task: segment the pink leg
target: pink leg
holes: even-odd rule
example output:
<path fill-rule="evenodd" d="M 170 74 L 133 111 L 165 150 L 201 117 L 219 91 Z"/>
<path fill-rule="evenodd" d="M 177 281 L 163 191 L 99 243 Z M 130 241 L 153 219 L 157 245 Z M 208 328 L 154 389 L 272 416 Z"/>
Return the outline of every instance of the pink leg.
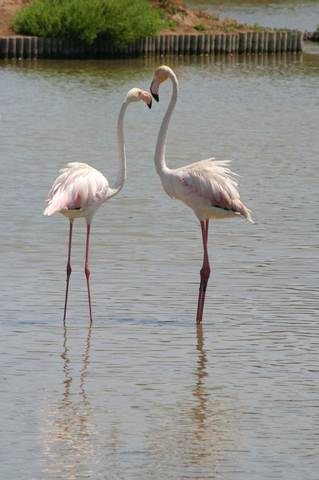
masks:
<path fill-rule="evenodd" d="M 88 296 L 89 308 L 90 321 L 90 325 L 92 325 L 92 308 L 91 301 L 90 280 L 90 271 L 88 263 L 89 254 L 89 250 L 90 230 L 90 225 L 91 224 L 87 223 L 87 228 L 86 247 L 85 268 L 85 272 L 87 283 Z"/>
<path fill-rule="evenodd" d="M 64 315 L 63 320 L 65 323 L 66 318 L 67 302 L 68 298 L 69 284 L 70 276 L 72 271 L 71 264 L 71 249 L 72 241 L 73 223 L 73 219 L 70 219 L 69 230 L 68 254 L 68 260 L 66 270 L 67 275 L 66 284 L 65 300 L 64 309 Z"/>
<path fill-rule="evenodd" d="M 208 281 L 210 274 L 210 267 L 208 257 L 208 250 L 207 246 L 208 240 L 208 228 L 209 220 L 199 222 L 201 225 L 204 254 L 203 263 L 200 273 L 201 278 L 199 292 L 197 312 L 196 319 L 196 323 L 200 324 L 202 321 L 204 306 L 206 290 Z"/>

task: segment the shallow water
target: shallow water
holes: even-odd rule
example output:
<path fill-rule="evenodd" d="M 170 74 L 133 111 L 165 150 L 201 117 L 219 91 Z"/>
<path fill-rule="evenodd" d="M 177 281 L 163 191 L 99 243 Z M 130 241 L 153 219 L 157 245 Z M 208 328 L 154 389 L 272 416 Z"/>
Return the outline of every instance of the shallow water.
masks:
<path fill-rule="evenodd" d="M 160 102 L 150 111 L 141 104 L 131 105 L 126 118 L 128 180 L 123 192 L 100 209 L 93 222 L 91 264 L 95 322 L 89 330 L 83 265 L 85 227 L 80 220 L 75 226 L 69 313 L 65 330 L 62 324 L 66 253 L 67 223 L 63 216 L 42 217 L 46 194 L 59 169 L 68 161 L 86 161 L 114 179 L 116 166 L 115 121 L 124 94 L 133 86 L 148 88 L 154 68 L 165 59 L 96 62 L 54 61 L 0 63 L 1 237 L 1 391 L 0 477 L 9 479 L 213 479 L 250 480 L 261 479 L 314 480 L 318 478 L 318 396 L 318 264 L 319 258 L 317 201 L 318 179 L 318 90 L 319 56 L 298 56 L 166 58 L 181 80 L 180 98 L 170 128 L 167 151 L 168 163 L 176 166 L 213 155 L 233 160 L 233 169 L 240 174 L 241 197 L 253 211 L 255 226 L 238 220 L 218 222 L 211 227 L 209 243 L 213 272 L 208 288 L 203 329 L 196 330 L 194 323 L 202 253 L 199 227 L 190 209 L 164 195 L 151 160 L 157 131 L 169 98 L 170 85 L 163 85 Z"/>
<path fill-rule="evenodd" d="M 314 31 L 319 25 L 319 2 L 315 0 L 225 0 L 221 3 L 220 0 L 190 0 L 185 3 L 193 8 L 205 9 L 216 13 L 222 18 L 230 18 L 235 19 L 244 23 L 253 24 L 257 23 L 260 25 L 276 28 L 293 28 L 301 30 Z"/>

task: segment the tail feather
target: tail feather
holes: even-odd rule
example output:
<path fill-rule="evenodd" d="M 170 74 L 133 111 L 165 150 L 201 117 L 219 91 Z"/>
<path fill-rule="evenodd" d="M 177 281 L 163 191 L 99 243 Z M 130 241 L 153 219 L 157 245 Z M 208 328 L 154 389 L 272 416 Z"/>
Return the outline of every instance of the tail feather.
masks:
<path fill-rule="evenodd" d="M 255 223 L 251 215 L 251 211 L 248 209 L 246 209 L 246 213 L 245 217 L 248 222 L 253 224 Z"/>
<path fill-rule="evenodd" d="M 236 211 L 250 223 L 255 223 L 251 215 L 251 210 L 246 207 L 245 204 L 238 199 L 236 199 L 233 203 L 233 210 Z"/>

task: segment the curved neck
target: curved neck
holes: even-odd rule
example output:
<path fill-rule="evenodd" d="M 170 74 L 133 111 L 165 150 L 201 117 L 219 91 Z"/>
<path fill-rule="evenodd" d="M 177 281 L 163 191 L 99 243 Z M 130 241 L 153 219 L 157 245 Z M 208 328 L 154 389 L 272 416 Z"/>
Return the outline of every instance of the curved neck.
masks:
<path fill-rule="evenodd" d="M 123 127 L 124 119 L 125 112 L 128 104 L 125 101 L 122 105 L 118 118 L 117 127 L 117 133 L 118 155 L 118 162 L 117 177 L 115 182 L 112 187 L 113 193 L 112 191 L 112 196 L 116 194 L 123 188 L 126 178 L 126 157 L 125 148 Z"/>
<path fill-rule="evenodd" d="M 171 79 L 173 88 L 172 95 L 166 112 L 163 118 L 159 132 L 156 146 L 155 153 L 154 161 L 157 173 L 161 176 L 161 175 L 169 170 L 166 164 L 165 157 L 165 152 L 167 136 L 167 132 L 170 119 L 176 104 L 178 93 L 178 81 L 173 71 L 169 77 Z"/>

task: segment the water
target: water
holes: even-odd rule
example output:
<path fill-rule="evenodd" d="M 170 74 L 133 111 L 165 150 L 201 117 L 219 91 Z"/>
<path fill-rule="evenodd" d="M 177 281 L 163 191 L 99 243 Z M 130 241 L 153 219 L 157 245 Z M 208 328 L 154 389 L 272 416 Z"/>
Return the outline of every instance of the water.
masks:
<path fill-rule="evenodd" d="M 212 224 L 209 243 L 213 272 L 208 289 L 203 329 L 196 329 L 194 322 L 202 253 L 199 227 L 190 209 L 164 195 L 152 163 L 156 134 L 169 98 L 170 85 L 163 85 L 160 102 L 150 111 L 142 104 L 131 105 L 125 121 L 129 176 L 124 191 L 98 211 L 93 224 L 91 264 L 95 322 L 90 330 L 83 268 L 85 227 L 80 220 L 75 225 L 70 300 L 66 330 L 62 324 L 66 256 L 67 222 L 63 216 L 42 217 L 43 202 L 59 168 L 69 161 L 86 161 L 114 180 L 116 168 L 115 121 L 123 96 L 132 86 L 148 87 L 155 67 L 164 59 L 87 62 L 68 61 L 6 62 L 0 63 L 1 239 L 1 406 L 0 477 L 12 480 L 101 479 L 145 480 L 210 479 L 252 480 L 259 479 L 316 480 L 319 465 L 318 418 L 319 391 L 318 380 L 318 264 L 319 258 L 317 200 L 318 178 L 318 90 L 319 56 L 306 54 L 302 56 L 165 59 L 176 71 L 181 83 L 180 99 L 170 127 L 167 155 L 169 165 L 180 165 L 213 155 L 233 159 L 233 167 L 240 175 L 242 198 L 253 211 L 255 226 L 236 219 Z"/>
<path fill-rule="evenodd" d="M 217 13 L 222 18 L 229 18 L 236 19 L 244 23 L 252 24 L 257 23 L 261 25 L 277 28 L 288 28 L 311 31 L 314 31 L 319 25 L 319 2 L 315 0 L 228 0 L 221 2 L 218 0 L 189 0 L 185 3 L 193 8 L 205 9 L 209 11 Z"/>

